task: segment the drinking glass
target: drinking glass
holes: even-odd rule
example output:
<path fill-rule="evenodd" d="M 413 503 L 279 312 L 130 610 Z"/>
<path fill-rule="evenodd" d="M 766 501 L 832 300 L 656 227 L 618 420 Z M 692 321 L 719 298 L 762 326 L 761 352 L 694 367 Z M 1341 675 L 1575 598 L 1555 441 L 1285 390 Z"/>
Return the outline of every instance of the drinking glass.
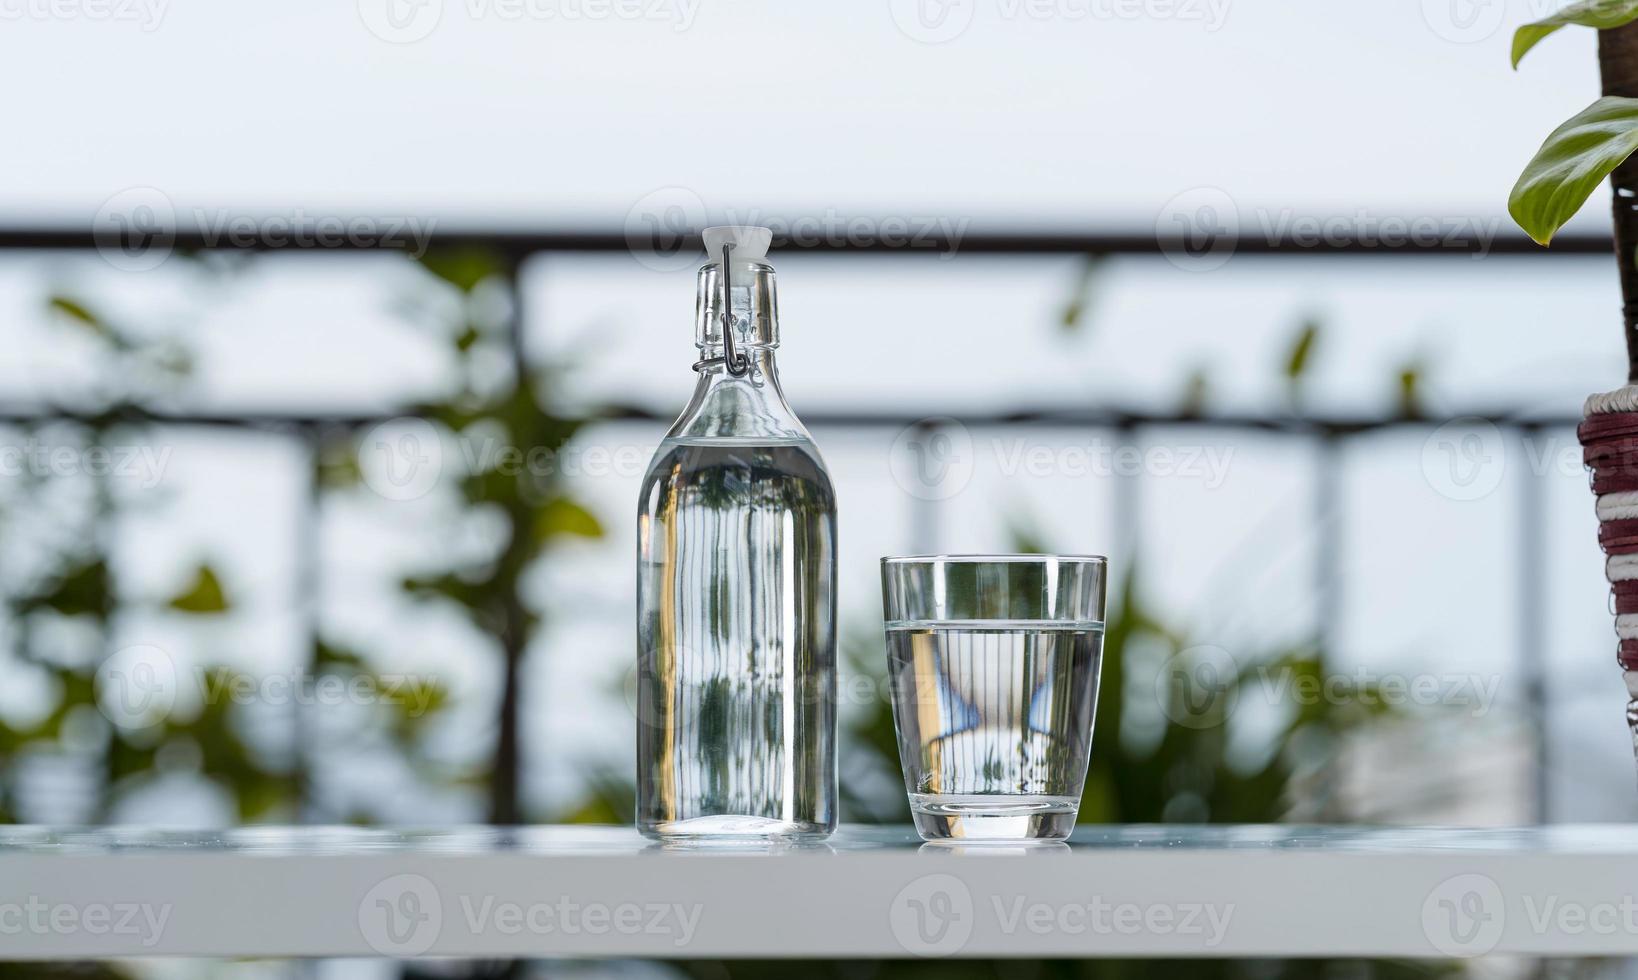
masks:
<path fill-rule="evenodd" d="M 1064 839 L 1073 829 L 1087 770 L 1102 653 L 1107 565 L 1105 558 L 1032 555 L 952 556 L 882 558 L 884 613 L 893 707 L 907 792 L 917 831 L 926 839 Z"/>

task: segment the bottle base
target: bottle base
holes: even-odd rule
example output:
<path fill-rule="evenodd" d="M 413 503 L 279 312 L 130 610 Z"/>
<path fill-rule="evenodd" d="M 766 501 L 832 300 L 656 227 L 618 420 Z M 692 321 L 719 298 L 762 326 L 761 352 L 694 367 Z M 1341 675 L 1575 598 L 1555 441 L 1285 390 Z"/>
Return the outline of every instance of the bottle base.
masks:
<path fill-rule="evenodd" d="M 1068 838 L 1075 825 L 1079 801 L 1072 797 L 1037 795 L 961 794 L 910 794 L 910 804 L 916 829 L 923 839 L 931 841 L 957 839 L 971 841 L 1063 840 Z"/>

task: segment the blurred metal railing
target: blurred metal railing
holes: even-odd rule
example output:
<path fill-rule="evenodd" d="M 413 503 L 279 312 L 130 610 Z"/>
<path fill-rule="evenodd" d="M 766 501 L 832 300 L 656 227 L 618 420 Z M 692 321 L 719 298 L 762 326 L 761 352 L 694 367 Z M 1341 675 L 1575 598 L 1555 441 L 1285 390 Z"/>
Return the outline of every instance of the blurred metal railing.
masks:
<path fill-rule="evenodd" d="M 1103 408 L 1024 406 L 978 413 L 927 406 L 918 411 L 868 408 L 802 412 L 810 427 L 826 429 L 906 428 L 948 419 L 970 427 L 1047 427 L 1113 431 L 1120 445 L 1136 445 L 1149 430 L 1174 428 L 1270 433 L 1311 442 L 1316 462 L 1310 509 L 1318 539 L 1313 581 L 1323 647 L 1342 596 L 1344 500 L 1337 486 L 1342 445 L 1357 436 L 1393 429 L 1432 429 L 1455 420 L 1491 424 L 1515 440 L 1539 439 L 1548 432 L 1561 432 L 1572 442 L 1578 417 L 1520 416 L 1498 411 L 1434 417 L 1423 415 L 1315 415 L 1155 413 Z M 1551 759 L 1542 580 L 1544 493 L 1528 467 L 1517 467 L 1522 475 L 1516 536 L 1520 556 L 1515 583 L 1519 661 L 1525 706 L 1534 727 L 1534 801 L 1538 821 L 1553 817 L 1546 771 Z M 1165 256 L 1209 250 L 1211 243 L 1149 234 L 1080 234 L 1010 231 L 965 234 L 955 241 L 929 235 L 914 247 L 818 242 L 790 249 L 808 254 L 870 254 L 882 259 L 918 255 L 1076 254 L 1090 256 Z M 1233 243 L 1233 254 L 1278 259 L 1316 257 L 1527 262 L 1613 254 L 1607 236 L 1561 235 L 1547 250 L 1519 235 L 1489 241 L 1310 244 L 1277 239 L 1247 239 Z M 524 302 L 516 273 L 525 262 L 557 253 L 674 253 L 702 248 L 696 233 L 648 238 L 601 231 L 534 232 L 459 230 L 431 234 L 432 249 L 478 247 L 506 258 L 513 292 L 512 350 L 520 377 L 529 370 L 522 342 Z M 363 429 L 407 414 L 153 412 L 126 408 L 113 417 L 123 421 L 289 433 L 316 453 L 326 433 Z M 198 230 L 178 229 L 167 233 L 166 247 L 183 251 L 316 252 L 399 251 L 400 246 L 340 242 L 324 247 L 269 241 L 226 241 Z M 87 229 L 0 229 L 0 251 L 68 250 L 92 251 L 111 242 Z M 313 590 L 318 588 L 317 486 L 308 495 L 297 564 L 311 636 L 317 631 Z M 1114 478 L 1119 553 L 1141 553 L 1139 475 Z M 54 407 L 0 405 L 0 422 L 93 421 L 93 417 Z M 672 420 L 645 406 L 615 405 L 595 414 L 597 420 L 664 423 Z M 910 497 L 912 527 L 930 540 L 938 537 L 930 518 L 934 503 Z M 774 252 L 787 247 L 776 238 Z"/>

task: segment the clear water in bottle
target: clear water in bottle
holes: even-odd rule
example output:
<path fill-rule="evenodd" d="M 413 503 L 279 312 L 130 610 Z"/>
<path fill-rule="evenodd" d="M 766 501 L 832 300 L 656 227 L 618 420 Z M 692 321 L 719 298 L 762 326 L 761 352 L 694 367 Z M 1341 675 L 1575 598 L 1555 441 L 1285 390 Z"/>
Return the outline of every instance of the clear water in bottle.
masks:
<path fill-rule="evenodd" d="M 655 659 L 639 690 L 641 764 L 655 791 L 642 818 L 663 835 L 801 835 L 827 831 L 834 822 L 829 787 L 834 767 L 829 736 L 835 725 L 833 614 L 830 595 L 835 529 L 832 487 L 808 446 L 679 441 L 662 450 L 643 491 L 648 531 L 639 584 L 647 614 L 640 625 L 640 645 Z"/>
<path fill-rule="evenodd" d="M 773 358 L 778 336 L 772 270 L 762 259 L 766 232 L 759 242 L 737 236 L 743 258 L 731 261 L 731 289 L 722 290 L 720 261 L 701 270 L 697 326 L 701 359 L 695 396 L 664 439 L 643 482 L 638 512 L 638 828 L 646 834 L 667 840 L 797 839 L 823 837 L 833 830 L 836 821 L 835 574 L 836 509 L 833 489 L 816 448 L 783 398 Z M 723 347 L 723 321 L 732 325 L 741 361 L 730 371 L 733 350 Z M 726 302 L 733 316 L 718 315 Z"/>

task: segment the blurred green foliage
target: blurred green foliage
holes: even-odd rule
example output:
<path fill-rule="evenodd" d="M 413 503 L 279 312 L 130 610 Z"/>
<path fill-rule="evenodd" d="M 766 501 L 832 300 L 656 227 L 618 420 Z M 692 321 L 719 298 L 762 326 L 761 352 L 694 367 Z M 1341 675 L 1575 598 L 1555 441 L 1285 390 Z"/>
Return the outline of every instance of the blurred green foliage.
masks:
<path fill-rule="evenodd" d="M 313 799 L 311 762 L 324 748 L 303 738 L 312 719 L 300 720 L 293 750 L 271 753 L 248 738 L 244 707 L 232 700 L 204 698 L 198 709 L 143 728 L 124 729 L 98 713 L 98 669 L 116 649 L 122 618 L 136 611 L 208 621 L 235 614 L 233 578 L 205 557 L 166 596 L 134 596 L 114 572 L 107 531 L 127 508 L 143 506 L 93 474 L 25 481 L 0 504 L 4 524 L 45 522 L 60 532 L 40 540 L 40 558 L 1 581 L 11 657 L 42 676 L 50 703 L 27 721 L 0 719 L 0 823 L 29 815 L 24 763 L 41 759 L 92 767 L 84 820 L 107 821 L 124 800 L 179 764 L 228 793 L 241 821 L 374 820 L 372 812 L 330 812 Z M 1094 742 L 1081 816 L 1084 822 L 1203 822 L 1343 819 L 1329 777 L 1349 734 L 1392 719 L 1365 694 L 1289 707 L 1259 753 L 1235 752 L 1236 700 L 1250 693 L 1257 670 L 1317 679 L 1328 674 L 1325 652 L 1312 648 L 1273 650 L 1240 662 L 1219 660 L 1146 606 L 1135 570 L 1128 570 L 1113 592 Z M 403 578 L 406 597 L 457 609 L 493 645 L 503 678 L 488 763 L 478 768 L 452 767 L 429 757 L 424 742 L 429 724 L 449 706 L 449 690 L 437 686 L 422 699 L 385 694 L 358 728 L 325 734 L 330 747 L 369 731 L 381 734 L 427 784 L 481 790 L 496 822 L 522 821 L 519 667 L 548 612 L 525 601 L 524 576 L 559 540 L 603 536 L 595 514 L 569 496 L 553 473 L 512 465 L 504 454 L 464 451 L 452 485 L 458 515 L 497 515 L 503 528 L 489 553 L 453 556 Z M 430 252 L 421 263 L 430 289 L 401 307 L 406 319 L 442 337 L 463 381 L 447 398 L 409 409 L 456 443 L 559 451 L 583 423 L 551 410 L 551 373 L 531 372 L 517 344 L 513 259 L 482 249 Z M 120 327 L 84 300 L 64 294 L 46 304 L 63 327 L 95 338 L 108 387 L 89 413 L 21 425 L 15 438 L 87 450 L 116 438 L 125 443 L 154 438 L 146 409 L 188 371 L 189 357 L 176 343 Z M 1088 962 L 680 963 L 678 970 L 699 977 L 813 976 L 1134 977 L 1155 972 L 1188 977 L 1398 977 L 1441 972 L 1435 965 L 1318 961 L 1247 962 L 1193 960 L 1174 963 Z M 843 819 L 867 823 L 908 820 L 890 704 L 879 697 L 844 709 L 841 750 Z M 346 428 L 308 431 L 318 498 L 361 493 L 358 433 Z M 551 815 L 574 822 L 625 824 L 633 819 L 634 790 L 628 768 L 589 773 L 582 796 Z M 325 633 L 317 619 L 301 671 L 307 677 L 376 678 L 390 652 L 359 649 Z M 886 691 L 880 629 L 871 622 L 847 630 L 841 653 L 847 671 Z M 1321 332 L 1316 321 L 1300 325 L 1282 369 L 1295 408 Z M 1103 263 L 1093 256 L 1086 261 L 1060 322 L 1070 332 L 1084 327 Z M 1400 411 L 1417 413 L 1419 368 L 1411 364 L 1399 379 Z M 1047 535 L 1018 520 L 1013 533 L 1018 551 L 1048 551 Z M 1203 413 L 1208 392 L 1204 368 L 1187 385 L 1182 411 Z M 238 671 L 216 662 L 192 665 L 193 672 L 232 684 Z M 1219 671 L 1205 701 L 1189 685 L 1208 667 Z M 93 968 L 64 967 L 72 976 L 118 975 Z M 39 973 L 0 965 L 0 977 Z"/>
<path fill-rule="evenodd" d="M 44 696 L 24 717 L 0 717 L 0 821 L 44 812 L 57 818 L 102 822 L 114 817 L 123 801 L 179 768 L 194 768 L 226 790 L 244 821 L 289 813 L 290 766 L 253 748 L 232 702 L 203 698 L 194 710 L 177 710 L 155 723 L 121 724 L 98 708 L 110 694 L 98 670 L 114 652 L 121 620 L 140 614 L 174 613 L 206 617 L 229 614 L 234 604 L 213 566 L 201 562 L 174 595 L 155 598 L 130 594 L 113 571 L 109 531 L 125 513 L 143 505 L 116 489 L 108 468 L 90 464 L 110 457 L 112 444 L 130 445 L 152 437 L 143 419 L 145 403 L 186 373 L 189 360 L 173 341 L 126 328 L 79 299 L 55 294 L 45 304 L 62 325 L 95 338 L 99 386 L 88 394 L 92 405 L 74 420 L 45 418 L 14 427 L 16 445 L 50 447 L 84 463 L 63 474 L 25 466 L 0 505 L 0 521 L 8 541 L 28 540 L 30 548 L 13 547 L 8 575 L 1 584 L 12 682 L 30 681 Z M 42 791 L 32 777 L 54 771 L 74 775 Z M 30 792 L 49 797 L 39 806 L 29 807 Z M 214 663 L 198 665 L 200 671 L 223 669 Z"/>
<path fill-rule="evenodd" d="M 109 533 L 128 513 L 165 503 L 164 489 L 137 494 L 88 468 L 42 474 L 27 468 L 0 502 L 0 518 L 10 541 L 29 540 L 30 562 L 15 561 L 0 586 L 10 656 L 37 681 L 47 701 L 28 714 L 0 715 L 0 822 L 24 818 L 102 822 L 116 817 L 125 801 L 178 768 L 223 790 L 242 821 L 340 820 L 371 823 L 376 813 L 328 805 L 312 782 L 317 754 L 344 750 L 354 742 L 386 743 L 430 786 L 470 787 L 481 792 L 493 817 L 519 820 L 518 666 L 541 615 L 522 602 L 521 576 L 562 537 L 598 538 L 603 530 L 589 510 L 560 492 L 554 475 L 517 468 L 508 455 L 462 451 L 452 483 L 461 513 L 500 512 L 507 528 L 495 552 L 408 576 L 402 589 L 415 600 L 452 604 L 497 645 L 505 680 L 492 760 L 475 771 L 433 760 L 424 744 L 430 724 L 449 704 L 449 691 L 434 678 L 420 678 L 412 691 L 384 679 L 391 651 L 359 649 L 325 634 L 321 615 L 313 610 L 308 648 L 292 684 L 327 678 L 361 683 L 376 695 L 363 717 L 324 717 L 323 745 L 316 743 L 317 705 L 294 706 L 294 745 L 271 749 L 252 738 L 254 708 L 226 694 L 258 680 L 226 663 L 168 652 L 180 688 L 190 690 L 160 721 L 135 725 L 98 708 L 109 678 L 98 674 L 124 644 L 142 642 L 128 625 L 136 615 L 230 621 L 236 609 L 232 577 L 205 557 L 164 597 L 136 595 L 115 572 Z M 559 449 L 580 424 L 549 412 L 514 345 L 510 259 L 485 249 L 428 252 L 422 261 L 423 283 L 399 310 L 413 326 L 444 337 L 463 383 L 440 402 L 410 408 L 453 439 L 474 438 L 508 447 Z M 53 321 L 94 343 L 94 381 L 66 411 L 12 427 L 14 444 L 46 446 L 81 459 L 111 444 L 152 444 L 164 438 L 149 418 L 187 375 L 192 358 L 165 330 L 124 323 L 65 290 L 45 300 Z M 318 509 L 329 495 L 362 494 L 359 433 L 347 426 L 282 432 L 307 441 Z M 47 770 L 81 773 L 76 795 L 42 791 L 28 775 Z M 191 274 L 210 281 L 244 268 L 245 263 L 174 257 Z"/>

